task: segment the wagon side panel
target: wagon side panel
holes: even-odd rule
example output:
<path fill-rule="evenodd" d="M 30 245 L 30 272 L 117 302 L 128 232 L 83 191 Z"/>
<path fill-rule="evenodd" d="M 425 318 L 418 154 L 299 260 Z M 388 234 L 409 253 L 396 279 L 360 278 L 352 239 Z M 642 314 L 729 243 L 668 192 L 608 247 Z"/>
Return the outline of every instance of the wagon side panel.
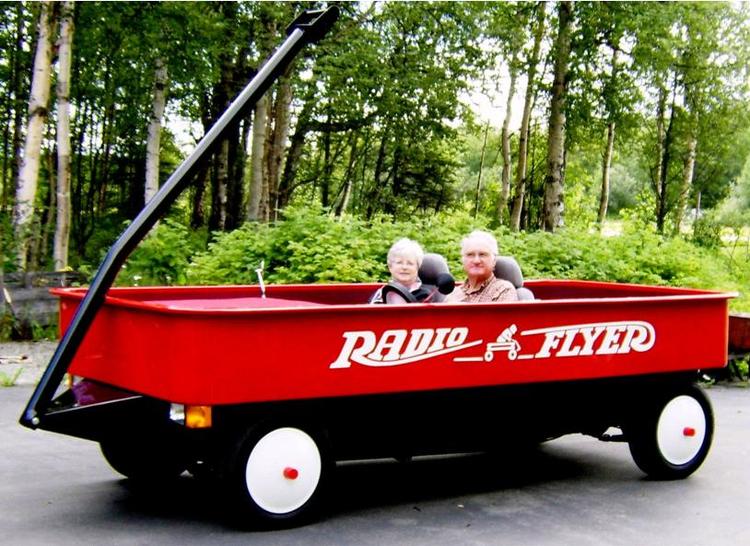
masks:
<path fill-rule="evenodd" d="M 221 404 L 359 395 L 627 376 L 719 367 L 725 365 L 727 336 L 726 299 L 685 299 L 676 301 L 595 301 L 463 306 L 459 305 L 326 307 L 223 314 L 165 314 L 156 309 L 139 310 L 106 306 L 88 333 L 71 369 L 73 373 L 162 399 L 187 403 Z"/>

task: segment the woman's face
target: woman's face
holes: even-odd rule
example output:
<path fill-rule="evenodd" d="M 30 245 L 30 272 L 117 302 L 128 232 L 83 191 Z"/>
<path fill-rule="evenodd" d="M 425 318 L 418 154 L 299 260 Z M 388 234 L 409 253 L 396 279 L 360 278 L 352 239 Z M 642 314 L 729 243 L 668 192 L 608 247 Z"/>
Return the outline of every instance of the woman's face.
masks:
<path fill-rule="evenodd" d="M 418 274 L 418 266 L 417 261 L 415 258 L 407 256 L 396 256 L 389 262 L 388 266 L 393 279 L 407 287 L 413 283 L 416 282 Z"/>
<path fill-rule="evenodd" d="M 463 266 L 469 280 L 473 284 L 479 284 L 494 274 L 494 267 L 495 257 L 491 249 L 481 241 L 471 240 L 466 243 L 462 253 Z"/>

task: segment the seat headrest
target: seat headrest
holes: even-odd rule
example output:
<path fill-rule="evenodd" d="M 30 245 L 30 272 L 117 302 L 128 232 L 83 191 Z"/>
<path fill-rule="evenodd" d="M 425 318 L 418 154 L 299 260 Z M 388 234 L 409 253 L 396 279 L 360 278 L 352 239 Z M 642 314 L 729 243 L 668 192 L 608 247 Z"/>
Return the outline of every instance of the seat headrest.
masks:
<path fill-rule="evenodd" d="M 509 281 L 515 288 L 519 288 L 523 286 L 523 277 L 520 267 L 515 259 L 509 256 L 497 256 L 495 264 L 494 273 L 497 278 L 503 279 Z"/>
<path fill-rule="evenodd" d="M 424 284 L 434 285 L 438 285 L 438 276 L 442 274 L 450 274 L 447 262 L 442 255 L 434 253 L 426 253 L 418 272 L 419 277 Z"/>

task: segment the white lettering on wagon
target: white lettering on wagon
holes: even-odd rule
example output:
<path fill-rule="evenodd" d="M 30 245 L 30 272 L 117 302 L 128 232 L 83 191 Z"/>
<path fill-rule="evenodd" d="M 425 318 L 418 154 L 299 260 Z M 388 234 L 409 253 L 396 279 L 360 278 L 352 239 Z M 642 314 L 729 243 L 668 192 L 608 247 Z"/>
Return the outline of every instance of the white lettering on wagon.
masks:
<path fill-rule="evenodd" d="M 649 350 L 653 347 L 656 337 L 654 329 L 651 323 L 640 321 L 597 323 L 561 326 L 523 331 L 521 336 L 538 335 L 545 335 L 541 348 L 534 354 L 534 358 L 565 357 L 579 356 L 626 354 L 632 351 L 637 352 L 644 352 Z"/>
<path fill-rule="evenodd" d="M 378 336 L 370 330 L 343 332 L 344 343 L 338 357 L 329 367 L 333 369 L 350 367 L 352 363 L 375 367 L 396 366 L 415 362 L 458 351 L 481 344 L 482 340 L 466 342 L 469 331 L 466 327 L 445 328 L 401 329 L 387 330 Z"/>
<path fill-rule="evenodd" d="M 496 353 L 506 353 L 508 361 L 521 360 L 628 354 L 632 352 L 646 352 L 654 346 L 656 339 L 655 329 L 650 323 L 642 321 L 620 321 L 566 325 L 519 331 L 517 325 L 513 324 L 502 330 L 495 340 L 485 343 L 482 339 L 466 342 L 470 330 L 466 327 L 445 328 L 399 329 L 387 330 L 378 336 L 370 330 L 343 332 L 344 343 L 337 359 L 330 364 L 329 368 L 348 368 L 354 363 L 374 367 L 388 367 L 412 363 L 460 351 L 484 344 L 483 352 L 478 355 L 454 356 L 453 362 L 492 362 Z M 522 336 L 543 336 L 540 342 L 530 343 L 532 347 L 540 347 L 534 352 L 524 352 L 522 344 L 517 338 Z"/>

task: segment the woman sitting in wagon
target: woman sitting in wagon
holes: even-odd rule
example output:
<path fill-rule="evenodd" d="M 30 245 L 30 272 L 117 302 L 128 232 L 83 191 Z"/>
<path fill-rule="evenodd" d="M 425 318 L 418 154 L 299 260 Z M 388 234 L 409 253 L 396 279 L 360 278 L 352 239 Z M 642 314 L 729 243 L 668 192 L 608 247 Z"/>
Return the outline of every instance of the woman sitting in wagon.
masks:
<path fill-rule="evenodd" d="M 418 273 L 424 257 L 424 252 L 421 246 L 416 242 L 407 238 L 402 238 L 395 242 L 388 251 L 387 258 L 387 263 L 391 276 L 391 283 L 402 289 L 405 293 L 416 294 L 422 286 Z M 370 303 L 387 303 L 392 304 L 407 303 L 406 299 L 396 291 L 388 291 L 383 297 L 383 287 L 370 298 Z"/>

